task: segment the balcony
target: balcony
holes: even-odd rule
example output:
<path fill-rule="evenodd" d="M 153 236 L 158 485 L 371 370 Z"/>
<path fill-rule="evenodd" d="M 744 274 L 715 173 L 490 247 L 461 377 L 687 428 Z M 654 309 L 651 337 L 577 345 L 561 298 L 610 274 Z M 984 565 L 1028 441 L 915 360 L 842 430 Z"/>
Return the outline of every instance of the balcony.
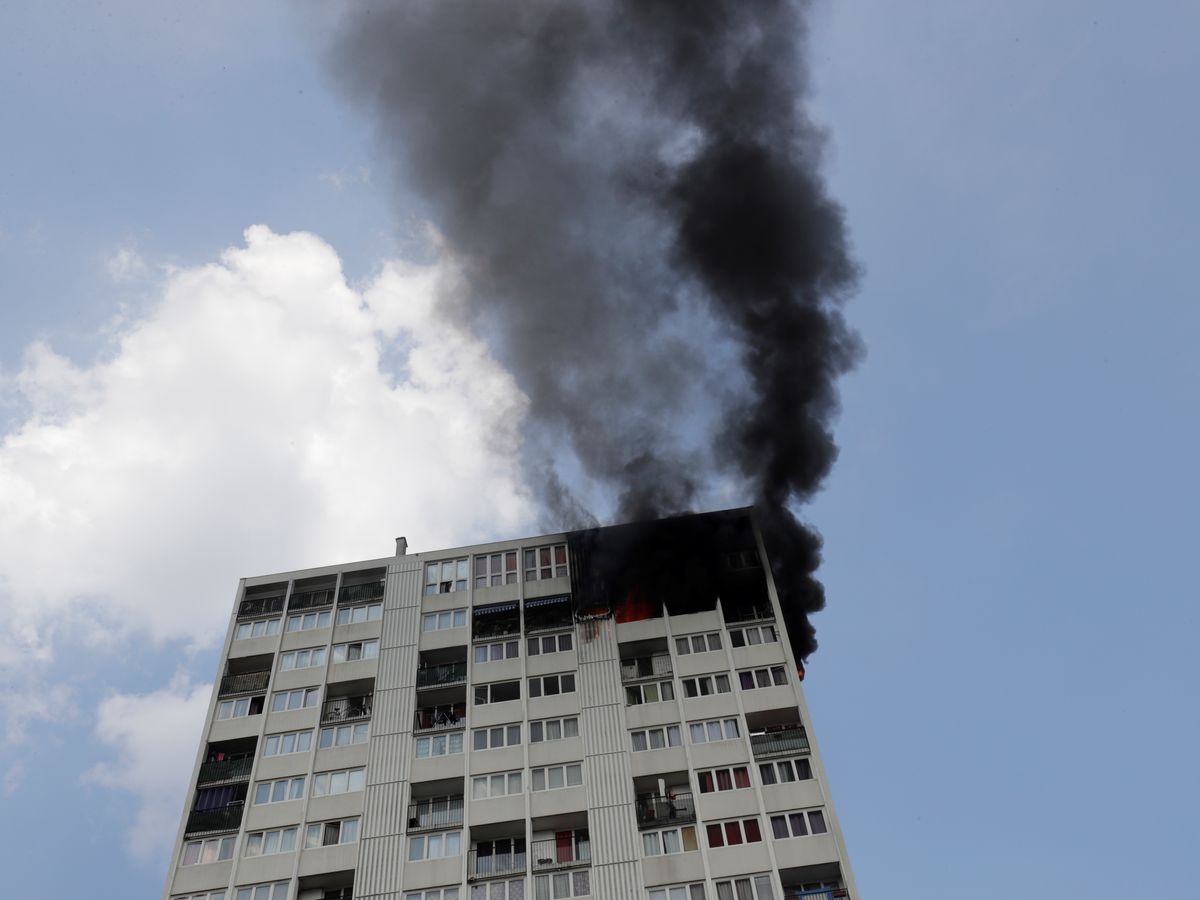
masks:
<path fill-rule="evenodd" d="M 443 706 L 439 707 L 419 708 L 414 715 L 414 733 L 421 733 L 456 730 L 464 728 L 466 723 L 465 704 L 461 704 L 455 707 Z"/>
<path fill-rule="evenodd" d="M 773 608 L 769 605 L 754 605 L 735 606 L 724 610 L 724 619 L 727 624 L 774 620 L 775 616 Z"/>
<path fill-rule="evenodd" d="M 432 830 L 439 830 L 463 826 L 464 819 L 463 796 L 432 800 L 428 799 L 411 803 L 408 808 L 408 825 L 407 829 L 409 833 Z"/>
<path fill-rule="evenodd" d="M 328 700 L 323 704 L 320 723 L 324 724 L 369 719 L 372 714 L 373 695 L 368 695 L 349 697 L 341 697 Z"/>
<path fill-rule="evenodd" d="M 474 608 L 472 616 L 472 640 L 479 640 L 518 634 L 521 630 L 520 611 L 516 602 L 507 602 Z"/>
<path fill-rule="evenodd" d="M 244 805 L 241 801 L 227 806 L 204 810 L 193 810 L 189 815 L 186 827 L 186 834 L 191 835 L 213 832 L 235 831 L 240 828 Z"/>
<path fill-rule="evenodd" d="M 416 689 L 451 686 L 465 683 L 467 679 L 467 664 L 462 661 L 449 664 L 426 666 L 418 670 L 416 680 Z"/>
<path fill-rule="evenodd" d="M 641 796 L 634 802 L 638 827 L 654 827 L 694 822 L 696 818 L 693 794 L 689 791 L 679 791 L 667 796 Z"/>
<path fill-rule="evenodd" d="M 251 597 L 243 600 L 239 606 L 237 618 L 248 618 L 279 613 L 284 609 L 284 597 L 281 595 L 269 597 Z"/>
<path fill-rule="evenodd" d="M 531 847 L 532 868 L 535 873 L 587 865 L 591 864 L 589 840 L 585 837 L 580 840 L 560 843 L 554 839 L 532 842 Z"/>
<path fill-rule="evenodd" d="M 670 676 L 672 672 L 672 663 L 669 655 L 657 655 L 621 661 L 621 677 L 623 682 L 635 681 L 641 679 L 662 676 Z"/>
<path fill-rule="evenodd" d="M 844 888 L 824 888 L 806 891 L 785 886 L 783 890 L 784 900 L 846 900 L 849 896 L 848 890 Z"/>
<path fill-rule="evenodd" d="M 270 677 L 270 671 L 263 671 L 224 675 L 220 682 L 218 696 L 225 696 L 234 694 L 260 692 L 266 690 Z"/>
<path fill-rule="evenodd" d="M 294 611 L 325 607 L 333 605 L 334 595 L 332 589 L 326 588 L 293 593 L 288 602 L 288 611 Z"/>
<path fill-rule="evenodd" d="M 523 849 L 504 853 L 493 853 L 481 854 L 477 849 L 468 852 L 468 880 L 495 877 L 502 877 L 525 874 L 527 870 L 527 855 Z"/>
<path fill-rule="evenodd" d="M 799 752 L 807 753 L 811 750 L 805 729 L 801 724 L 788 728 L 750 735 L 752 752 L 756 758 L 778 754 Z"/>
<path fill-rule="evenodd" d="M 383 581 L 370 583 L 344 586 L 340 589 L 338 597 L 338 605 L 352 605 L 383 600 L 385 585 Z"/>
<path fill-rule="evenodd" d="M 253 756 L 244 758 L 208 761 L 201 765 L 197 781 L 198 785 L 206 785 L 249 780 L 254 761 Z"/>

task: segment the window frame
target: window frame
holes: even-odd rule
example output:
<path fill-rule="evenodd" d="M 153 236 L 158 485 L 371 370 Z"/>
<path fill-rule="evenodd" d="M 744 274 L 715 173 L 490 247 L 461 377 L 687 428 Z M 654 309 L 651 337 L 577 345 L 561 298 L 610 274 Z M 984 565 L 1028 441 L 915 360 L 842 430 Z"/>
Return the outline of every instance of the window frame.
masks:
<path fill-rule="evenodd" d="M 742 626 L 729 629 L 731 648 L 739 648 L 757 646 L 779 642 L 778 630 L 774 624 L 767 623 L 763 624 Z M 756 639 L 750 640 L 750 633 L 756 634 Z M 769 639 L 765 638 L 767 631 L 771 635 Z"/>
<path fill-rule="evenodd" d="M 299 825 L 292 825 L 247 832 L 244 844 L 243 858 L 254 858 L 277 855 L 294 852 L 298 849 Z M 267 851 L 268 835 L 279 835 L 274 850 Z M 284 847 L 285 836 L 291 832 L 291 847 Z M 258 838 L 257 851 L 252 853 L 252 841 L 254 837 Z"/>
<path fill-rule="evenodd" d="M 521 679 L 511 679 L 502 681 L 488 682 L 474 686 L 472 705 L 478 706 L 487 705 L 493 705 L 497 703 L 513 702 L 521 699 Z M 498 686 L 516 685 L 516 696 L 498 700 L 492 699 L 493 690 Z M 481 690 L 485 699 L 480 700 Z"/>
<path fill-rule="evenodd" d="M 463 731 L 454 731 L 443 734 L 434 734 L 417 736 L 414 740 L 414 759 L 429 759 L 459 754 L 463 753 L 465 744 Z M 446 749 L 442 752 L 434 752 L 439 745 L 439 740 Z M 420 750 L 423 745 L 429 748 L 427 753 L 421 754 Z M 458 748 L 454 750 L 454 744 L 457 739 Z"/>
<path fill-rule="evenodd" d="M 339 664 L 347 662 L 366 661 L 378 658 L 380 638 L 369 638 L 355 641 L 344 642 L 332 645 L 330 656 L 331 664 Z M 359 649 L 359 656 L 355 658 L 350 658 L 350 649 L 357 645 Z M 338 658 L 338 650 L 342 650 L 342 659 Z M 367 647 L 371 647 L 371 653 L 367 652 Z"/>
<path fill-rule="evenodd" d="M 263 758 L 311 752 L 312 744 L 313 728 L 274 733 L 264 736 L 263 753 Z M 271 752 L 268 745 L 272 739 L 277 739 L 277 747 L 282 747 L 287 737 L 294 737 L 293 745 L 294 749 L 285 751 L 281 749 Z M 300 745 L 304 736 L 307 736 L 307 745 L 301 749 Z"/>
<path fill-rule="evenodd" d="M 528 684 L 528 698 L 532 699 L 544 697 L 550 697 L 576 693 L 577 689 L 576 672 L 562 672 L 541 675 L 529 676 L 527 680 Z M 551 683 L 555 684 L 555 690 L 551 692 L 546 692 L 546 686 Z M 569 678 L 569 688 L 563 686 L 568 683 Z"/>
<path fill-rule="evenodd" d="M 311 797 L 339 796 L 345 794 L 362 792 L 365 788 L 365 766 L 358 766 L 312 773 Z M 345 774 L 346 790 L 333 791 L 334 778 Z M 355 780 L 354 775 L 358 775 L 358 787 L 352 787 Z M 320 790 L 320 783 L 328 785 L 324 790 Z"/>
<path fill-rule="evenodd" d="M 286 712 L 310 709 L 321 704 L 321 687 L 302 687 L 272 692 L 271 699 L 270 712 Z M 300 694 L 301 706 L 291 706 L 292 697 Z M 282 708 L 277 708 L 277 703 L 281 698 L 285 700 Z"/>
<path fill-rule="evenodd" d="M 560 741 L 579 737 L 579 716 L 563 716 L 529 721 L 529 743 L 544 743 Z M 558 724 L 559 736 L 551 738 L 547 736 L 548 728 L 551 723 Z M 573 722 L 574 734 L 566 734 L 568 722 Z M 534 737 L 535 731 L 536 725 L 538 737 Z"/>
<path fill-rule="evenodd" d="M 759 777 L 760 783 L 764 786 L 772 786 L 776 784 L 785 784 L 803 781 L 812 780 L 814 776 L 810 758 L 806 756 L 796 756 L 767 760 L 758 764 Z M 783 764 L 788 764 L 794 777 L 790 778 L 779 778 L 779 767 Z M 768 770 L 772 773 L 770 781 L 764 774 Z M 802 768 L 806 774 L 802 778 L 799 773 Z"/>
<path fill-rule="evenodd" d="M 523 721 L 513 723 L 505 723 L 493 726 L 482 726 L 478 728 L 472 729 L 472 752 L 481 752 L 518 746 L 522 743 Z M 493 733 L 499 732 L 503 743 L 492 743 Z M 484 746 L 478 746 L 478 742 L 481 735 L 484 740 Z M 512 734 L 515 729 L 515 738 Z"/>
<path fill-rule="evenodd" d="M 433 596 L 442 594 L 466 592 L 472 583 L 472 571 L 469 557 L 458 557 L 425 562 L 422 596 Z M 442 576 L 444 566 L 454 566 L 453 577 L 447 581 Z"/>
<path fill-rule="evenodd" d="M 570 576 L 569 556 L 566 543 L 555 543 L 522 549 L 520 560 L 523 576 L 526 582 L 546 581 L 555 578 L 566 578 Z M 549 551 L 549 562 L 543 561 L 543 551 Z M 561 562 L 559 552 L 561 550 Z M 532 565 L 530 558 L 532 553 Z"/>
<path fill-rule="evenodd" d="M 466 627 L 468 620 L 467 607 L 459 607 L 447 610 L 439 610 L 422 613 L 421 634 L 432 633 L 438 631 L 452 630 L 456 628 Z M 450 624 L 444 626 L 440 625 L 442 616 L 448 616 Z M 425 627 L 431 620 L 434 627 Z M 461 618 L 461 622 L 456 622 L 457 618 Z"/>
<path fill-rule="evenodd" d="M 382 601 L 371 601 L 364 603 L 348 604 L 337 608 L 334 624 L 345 626 L 363 624 L 375 621 L 380 621 L 382 617 Z M 362 616 L 355 621 L 359 610 L 364 611 Z"/>
<path fill-rule="evenodd" d="M 722 766 L 696 771 L 698 793 L 704 794 L 713 793 L 722 793 L 753 788 L 753 783 L 750 776 L 749 766 L 745 764 L 736 764 L 727 766 Z M 720 787 L 723 782 L 722 775 L 727 776 L 729 787 Z M 742 773 L 744 784 L 739 785 L 738 772 Z M 706 776 L 711 787 L 705 791 Z"/>
<path fill-rule="evenodd" d="M 764 842 L 764 836 L 761 822 L 757 816 L 752 816 L 724 819 L 704 823 L 705 838 L 708 849 L 720 849 L 740 846 L 745 844 L 760 843 Z M 713 830 L 714 828 L 721 842 L 713 843 Z M 734 841 L 730 840 L 730 834 L 737 834 L 738 840 Z M 751 825 L 756 836 L 751 836 Z"/>
<path fill-rule="evenodd" d="M 684 690 L 684 699 L 694 699 L 728 693 L 732 692 L 732 680 L 728 672 L 716 672 L 684 678 L 680 679 Z M 703 689 L 705 680 L 709 682 L 707 691 Z M 724 689 L 720 688 L 721 679 L 724 679 Z"/>
<path fill-rule="evenodd" d="M 370 738 L 370 721 L 346 724 L 321 726 L 318 735 L 318 749 L 338 749 L 368 742 Z M 342 730 L 348 730 L 351 739 L 343 743 L 339 743 L 337 739 Z M 328 733 L 333 736 L 329 744 L 323 743 L 324 736 Z M 361 733 L 361 739 L 357 739 Z"/>
<path fill-rule="evenodd" d="M 209 864 L 231 860 L 235 849 L 237 834 L 227 834 L 204 838 L 199 838 L 182 841 L 178 867 L 189 867 Z M 210 859 L 204 859 L 206 846 L 216 846 L 215 856 Z M 189 850 L 192 846 L 196 848 L 194 860 L 188 862 Z"/>
<path fill-rule="evenodd" d="M 326 646 L 322 645 L 314 647 L 302 648 L 286 651 L 280 654 L 278 671 L 280 672 L 300 670 L 324 666 L 326 657 Z M 305 663 L 301 665 L 296 663 L 301 654 L 307 654 Z"/>
<path fill-rule="evenodd" d="M 333 621 L 332 616 L 332 611 L 328 609 L 320 610 L 299 612 L 288 615 L 284 631 L 289 634 L 315 630 L 331 627 Z M 296 628 L 291 627 L 293 622 L 299 623 Z"/>
<path fill-rule="evenodd" d="M 704 881 L 669 885 L 653 886 L 646 889 L 646 900 L 708 900 Z M 675 891 L 682 891 L 682 894 L 676 894 Z"/>
<path fill-rule="evenodd" d="M 683 747 L 682 736 L 682 728 L 678 723 L 630 730 L 631 742 L 631 752 L 645 752 Z M 654 746 L 650 734 L 654 732 L 662 732 L 663 745 L 658 747 Z M 640 748 L 636 747 L 636 735 L 643 735 L 646 746 Z M 673 729 L 677 737 L 677 743 L 671 743 L 670 738 Z"/>
<path fill-rule="evenodd" d="M 549 634 L 529 635 L 526 640 L 526 655 L 531 657 L 548 655 L 561 652 L 568 652 L 575 649 L 573 629 Z M 546 650 L 545 646 L 546 642 L 553 642 L 554 649 Z M 568 646 L 562 646 L 564 640 Z"/>
<path fill-rule="evenodd" d="M 288 900 L 290 893 L 290 880 L 266 882 L 249 885 L 235 886 L 234 891 L 234 900 Z M 259 893 L 265 888 L 266 893 Z"/>
<path fill-rule="evenodd" d="M 456 829 L 418 834 L 408 836 L 406 847 L 405 863 L 451 858 L 462 855 L 463 850 L 462 829 Z M 438 856 L 432 856 L 428 853 L 432 838 L 438 838 L 440 851 Z M 421 855 L 417 857 L 412 856 L 413 847 L 418 844 L 421 848 Z M 455 852 L 443 852 L 449 850 L 452 837 L 456 847 Z"/>
<path fill-rule="evenodd" d="M 298 775 L 255 782 L 252 794 L 252 806 L 264 806 L 304 799 L 307 785 L 306 775 Z M 262 801 L 258 799 L 259 790 L 267 788 L 268 795 L 266 800 Z M 273 798 L 278 786 L 282 786 L 284 796 L 278 799 Z M 298 794 L 296 792 L 298 782 Z"/>
<path fill-rule="evenodd" d="M 480 589 L 518 583 L 520 575 L 519 565 L 520 555 L 517 548 L 490 553 L 473 555 L 472 580 L 475 589 Z M 498 563 L 497 571 L 492 571 L 494 563 Z M 512 566 L 507 565 L 510 558 Z M 484 565 L 480 572 L 480 563 Z"/>
<path fill-rule="evenodd" d="M 255 639 L 261 637 L 277 636 L 282 629 L 283 616 L 275 616 L 270 618 L 239 622 L 235 627 L 233 641 Z M 258 634 L 253 633 L 254 627 L 260 624 L 265 624 L 262 632 Z M 240 633 L 243 628 L 248 628 L 248 633 L 244 635 Z M 274 629 L 270 626 L 274 624 Z"/>
<path fill-rule="evenodd" d="M 727 877 L 723 877 L 718 880 L 714 879 L 714 886 L 717 892 L 718 900 L 741 898 L 748 900 L 773 900 L 777 895 L 771 873 L 752 873 Z M 751 891 L 749 897 L 743 892 L 739 892 L 737 885 L 741 882 L 749 883 Z M 762 883 L 766 879 L 766 892 L 761 891 Z M 727 892 L 722 892 L 721 887 L 727 888 Z"/>
<path fill-rule="evenodd" d="M 308 850 L 358 843 L 361 835 L 360 815 L 343 818 L 324 820 L 306 823 L 305 830 L 303 849 Z M 336 825 L 337 840 L 333 841 L 326 840 L 330 832 Z M 319 842 L 314 843 L 312 838 L 314 829 L 318 829 Z M 348 830 L 353 836 L 349 839 L 343 839 Z"/>
<path fill-rule="evenodd" d="M 768 813 L 768 822 L 773 840 L 784 840 L 815 836 L 830 833 L 829 822 L 823 807 L 812 807 L 802 809 L 786 811 L 778 813 Z M 776 834 L 776 822 L 782 823 L 787 833 L 783 835 Z M 805 830 L 801 833 L 796 833 L 795 826 L 797 818 Z M 821 826 L 818 830 L 813 828 L 814 816 Z"/>
<path fill-rule="evenodd" d="M 658 681 L 654 680 L 625 685 L 625 707 L 644 705 L 661 702 L 675 701 L 674 682 L 671 678 Z M 646 688 L 654 688 L 657 696 L 652 699 L 646 699 Z M 670 696 L 663 695 L 668 692 Z M 640 698 L 635 701 L 633 697 Z"/>
<path fill-rule="evenodd" d="M 529 793 L 537 793 L 583 786 L 583 761 L 552 764 L 530 768 Z M 578 774 L 578 781 L 574 783 L 570 782 L 569 777 L 572 770 L 576 770 Z M 553 779 L 552 773 L 560 773 L 561 783 L 556 785 L 551 783 Z M 538 787 L 539 775 L 542 786 Z"/>
<path fill-rule="evenodd" d="M 547 883 L 544 896 L 550 900 L 571 900 L 575 898 L 592 897 L 591 870 L 590 866 L 543 874 L 538 873 L 533 876 L 534 890 L 534 898 L 538 897 L 538 882 Z M 557 886 L 564 877 L 569 885 L 569 890 L 566 894 L 558 892 Z M 581 880 L 585 882 L 582 891 L 579 884 Z"/>
<path fill-rule="evenodd" d="M 675 636 L 674 640 L 676 656 L 694 655 L 707 652 L 714 652 L 725 649 L 720 631 L 707 631 L 691 633 L 684 635 Z M 700 649 L 696 649 L 697 641 L 701 645 Z"/>
<path fill-rule="evenodd" d="M 740 724 L 737 717 L 724 717 L 720 719 L 691 721 L 687 723 L 688 727 L 689 739 L 693 745 L 718 742 L 738 739 L 742 736 Z M 709 738 L 713 725 L 718 727 L 723 736 L 716 738 Z M 704 740 L 695 740 L 695 728 L 700 728 L 704 736 Z M 728 732 L 731 724 L 734 732 L 731 737 Z"/>
<path fill-rule="evenodd" d="M 498 641 L 485 641 L 473 644 L 473 661 L 476 666 L 488 663 L 520 658 L 521 642 L 519 637 Z M 480 651 L 483 651 L 483 660 L 479 659 Z M 500 656 L 492 655 L 499 649 Z"/>
<path fill-rule="evenodd" d="M 518 795 L 525 793 L 526 781 L 523 768 L 505 771 L 485 773 L 471 776 L 471 798 L 473 802 Z M 493 779 L 501 779 L 504 788 L 503 793 L 493 792 Z M 483 787 L 482 792 L 477 792 L 476 788 L 481 782 Z"/>
<path fill-rule="evenodd" d="M 663 828 L 649 829 L 641 831 L 642 853 L 643 858 L 680 854 L 688 852 L 697 852 L 700 848 L 699 837 L 695 824 L 682 824 Z M 668 850 L 665 835 L 670 833 L 677 834 L 679 850 Z M 650 853 L 646 852 L 646 837 L 657 838 L 658 853 Z M 687 832 L 691 832 L 691 837 L 695 846 L 690 849 L 686 848 L 686 841 L 684 836 Z"/>

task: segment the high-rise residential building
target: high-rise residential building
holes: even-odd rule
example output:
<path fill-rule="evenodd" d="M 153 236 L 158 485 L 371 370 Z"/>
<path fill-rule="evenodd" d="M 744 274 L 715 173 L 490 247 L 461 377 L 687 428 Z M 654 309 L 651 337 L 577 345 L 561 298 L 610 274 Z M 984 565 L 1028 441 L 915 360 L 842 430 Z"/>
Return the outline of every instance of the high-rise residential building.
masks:
<path fill-rule="evenodd" d="M 756 900 L 858 898 L 800 683 L 803 673 L 794 656 L 759 536 L 747 509 L 428 552 L 408 553 L 401 538 L 394 556 L 241 580 L 163 897 L 193 900 L 547 900 L 588 897 L 604 900 Z"/>

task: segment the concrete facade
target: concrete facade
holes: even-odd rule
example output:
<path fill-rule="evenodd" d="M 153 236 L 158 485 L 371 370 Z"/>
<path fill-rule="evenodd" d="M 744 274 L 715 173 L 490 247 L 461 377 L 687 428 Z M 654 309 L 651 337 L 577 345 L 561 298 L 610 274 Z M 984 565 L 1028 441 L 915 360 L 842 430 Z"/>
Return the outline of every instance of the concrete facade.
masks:
<path fill-rule="evenodd" d="M 559 534 L 247 578 L 240 583 L 163 897 L 213 900 L 513 900 L 582 897 L 664 900 L 858 897 L 775 591 L 756 530 L 734 558 L 763 584 L 761 601 L 672 613 L 667 606 L 580 605 L 589 557 L 575 552 L 578 535 Z M 748 520 L 746 510 L 712 515 Z"/>

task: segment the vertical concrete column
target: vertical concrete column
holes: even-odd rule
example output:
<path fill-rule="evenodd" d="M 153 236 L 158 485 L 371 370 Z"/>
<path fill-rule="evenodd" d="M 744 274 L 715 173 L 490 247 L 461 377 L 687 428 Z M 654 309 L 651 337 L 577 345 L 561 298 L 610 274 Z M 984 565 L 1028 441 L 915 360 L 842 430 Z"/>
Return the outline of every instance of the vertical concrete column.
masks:
<path fill-rule="evenodd" d="M 584 750 L 584 777 L 589 806 L 589 832 L 592 854 L 592 896 L 606 898 L 640 897 L 644 892 L 638 829 L 634 813 L 632 778 L 628 740 L 622 716 L 623 696 L 615 622 L 611 617 L 580 622 L 576 628 L 579 664 L 578 678 L 582 709 L 580 727 Z"/>
<path fill-rule="evenodd" d="M 400 896 L 402 886 L 408 783 L 412 754 L 412 736 L 420 611 L 421 571 L 419 559 L 399 556 L 389 564 L 383 605 L 382 632 L 372 714 L 361 837 L 354 895 L 363 900 L 380 900 Z"/>

